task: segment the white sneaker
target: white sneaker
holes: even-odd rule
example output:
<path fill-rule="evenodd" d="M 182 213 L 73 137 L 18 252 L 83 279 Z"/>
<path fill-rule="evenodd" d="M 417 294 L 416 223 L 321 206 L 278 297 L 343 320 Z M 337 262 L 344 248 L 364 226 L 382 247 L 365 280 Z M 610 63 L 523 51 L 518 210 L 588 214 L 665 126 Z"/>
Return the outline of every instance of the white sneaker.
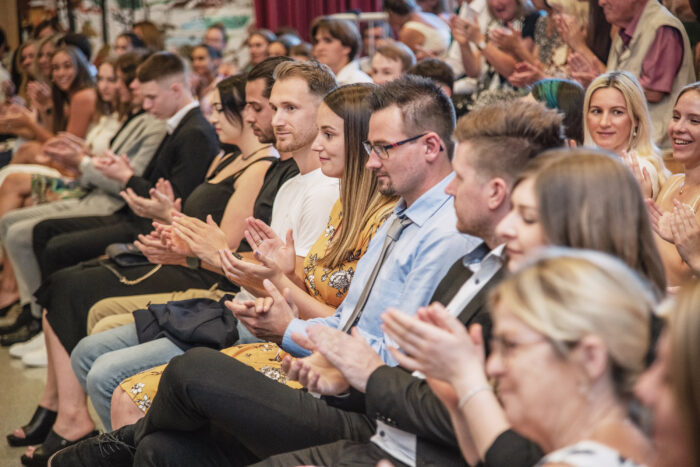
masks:
<path fill-rule="evenodd" d="M 39 349 L 32 352 L 28 353 L 22 357 L 22 362 L 28 367 L 47 367 L 47 354 L 46 349 L 47 348 L 43 347 Z"/>
<path fill-rule="evenodd" d="M 45 347 L 45 343 L 44 336 L 43 332 L 41 332 L 26 342 L 13 344 L 9 349 L 9 353 L 12 357 L 17 358 L 21 358 L 27 354 L 34 351 Z"/>

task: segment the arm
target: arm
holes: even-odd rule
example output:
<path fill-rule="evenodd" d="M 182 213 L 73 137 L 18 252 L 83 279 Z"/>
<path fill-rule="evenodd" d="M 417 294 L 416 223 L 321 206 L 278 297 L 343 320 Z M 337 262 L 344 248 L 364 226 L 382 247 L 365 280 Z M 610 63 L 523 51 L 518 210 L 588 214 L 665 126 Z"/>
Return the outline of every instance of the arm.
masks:
<path fill-rule="evenodd" d="M 648 102 L 653 103 L 658 102 L 670 94 L 675 78 L 680 70 L 683 56 L 685 52 L 682 37 L 678 30 L 670 26 L 663 26 L 657 30 L 655 37 L 644 58 L 639 82 L 642 86 Z"/>
<path fill-rule="evenodd" d="M 95 105 L 97 97 L 94 89 L 89 88 L 78 91 L 70 98 L 70 113 L 67 120 L 66 132 L 70 133 L 81 138 L 85 137 L 92 120 L 95 110 Z"/>

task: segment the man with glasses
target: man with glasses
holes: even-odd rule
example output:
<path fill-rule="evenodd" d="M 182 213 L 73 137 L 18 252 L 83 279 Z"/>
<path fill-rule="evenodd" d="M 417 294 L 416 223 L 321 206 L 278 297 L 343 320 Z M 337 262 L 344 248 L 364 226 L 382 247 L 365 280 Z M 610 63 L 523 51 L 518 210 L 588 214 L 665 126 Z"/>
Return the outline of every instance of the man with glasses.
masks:
<path fill-rule="evenodd" d="M 438 283 L 452 265 L 450 258 L 461 257 L 477 245 L 479 239 L 458 233 L 452 196 L 446 194 L 445 189 L 454 176 L 450 161 L 454 146 L 450 138 L 455 124 L 454 110 L 449 99 L 430 80 L 408 76 L 374 90 L 370 98 L 372 113 L 369 124 L 368 145 L 372 148 L 367 166 L 378 176 L 380 192 L 402 196 L 394 212 L 377 232 L 359 263 L 346 298 L 333 316 L 304 321 L 295 317 L 294 309 L 271 284 L 265 284 L 275 303 L 267 310 L 259 313 L 255 331 L 263 331 L 266 317 L 289 320 L 284 334 L 273 338 L 284 349 L 296 356 L 308 355 L 309 351 L 292 340 L 292 333 L 304 333 L 307 325 L 321 324 L 360 336 L 389 364 L 395 364 L 380 326 L 380 315 L 390 306 L 412 314 L 429 301 Z M 280 453 L 336 441 L 349 436 L 367 442 L 374 432 L 375 421 L 359 411 L 338 410 L 338 406 L 353 405 L 353 397 L 319 398 L 276 382 L 236 360 L 209 349 L 195 349 L 172 360 L 162 377 L 158 394 L 145 418 L 110 435 L 77 445 L 63 454 L 61 465 L 165 465 L 172 463 L 224 465 L 234 461 L 241 466 Z"/>

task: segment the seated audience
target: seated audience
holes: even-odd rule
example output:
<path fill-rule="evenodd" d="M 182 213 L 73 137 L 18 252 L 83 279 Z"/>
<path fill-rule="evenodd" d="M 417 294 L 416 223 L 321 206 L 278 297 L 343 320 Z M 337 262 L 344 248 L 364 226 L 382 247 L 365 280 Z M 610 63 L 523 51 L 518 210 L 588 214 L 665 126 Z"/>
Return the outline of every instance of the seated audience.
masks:
<path fill-rule="evenodd" d="M 370 75 L 375 84 L 381 85 L 400 77 L 411 67 L 415 65 L 416 59 L 412 51 L 404 43 L 393 41 L 386 41 L 376 48 L 371 60 L 371 68 Z"/>
<path fill-rule="evenodd" d="M 625 160 L 636 174 L 645 197 L 655 198 L 670 174 L 665 167 L 659 150 L 652 140 L 653 130 L 642 89 L 636 79 L 628 72 L 610 72 L 597 77 L 587 89 L 584 104 L 584 145 L 595 146 L 612 151 Z"/>
<path fill-rule="evenodd" d="M 361 50 L 361 41 L 358 29 L 355 24 L 348 20 L 335 19 L 330 17 L 321 17 L 314 20 L 310 28 L 310 35 L 313 46 L 313 55 L 316 60 L 328 66 L 334 73 L 339 84 L 367 83 L 372 82 L 371 78 L 359 69 L 357 59 Z"/>

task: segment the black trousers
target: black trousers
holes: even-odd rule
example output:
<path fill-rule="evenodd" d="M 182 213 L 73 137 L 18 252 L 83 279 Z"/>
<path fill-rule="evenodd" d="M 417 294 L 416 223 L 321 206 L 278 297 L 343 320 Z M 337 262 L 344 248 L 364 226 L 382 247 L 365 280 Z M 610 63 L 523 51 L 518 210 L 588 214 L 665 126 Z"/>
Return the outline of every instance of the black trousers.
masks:
<path fill-rule="evenodd" d="M 146 233 L 150 230 L 148 220 L 135 218 L 127 213 L 121 211 L 108 216 L 96 216 L 50 219 L 39 222 L 33 229 L 33 247 L 41 270 L 42 280 L 46 280 L 51 274 L 59 270 L 99 256 L 103 255 L 107 246 L 112 243 L 129 242 L 133 241 L 139 233 Z"/>
<path fill-rule="evenodd" d="M 139 421 L 136 432 L 136 465 L 188 465 L 188 459 L 196 459 L 197 465 L 245 465 L 274 455 L 346 439 L 358 442 L 367 442 L 374 432 L 376 424 L 363 413 L 351 412 L 336 408 L 302 390 L 293 389 L 272 380 L 234 359 L 211 349 L 195 348 L 172 360 L 162 376 L 157 394 L 146 417 Z"/>
<path fill-rule="evenodd" d="M 391 456 L 378 446 L 371 442 L 362 443 L 344 440 L 274 456 L 255 464 L 250 467 L 284 467 L 302 465 L 308 465 L 342 467 L 376 466 L 381 459 L 387 459 L 396 467 L 408 467 L 408 465 Z"/>

